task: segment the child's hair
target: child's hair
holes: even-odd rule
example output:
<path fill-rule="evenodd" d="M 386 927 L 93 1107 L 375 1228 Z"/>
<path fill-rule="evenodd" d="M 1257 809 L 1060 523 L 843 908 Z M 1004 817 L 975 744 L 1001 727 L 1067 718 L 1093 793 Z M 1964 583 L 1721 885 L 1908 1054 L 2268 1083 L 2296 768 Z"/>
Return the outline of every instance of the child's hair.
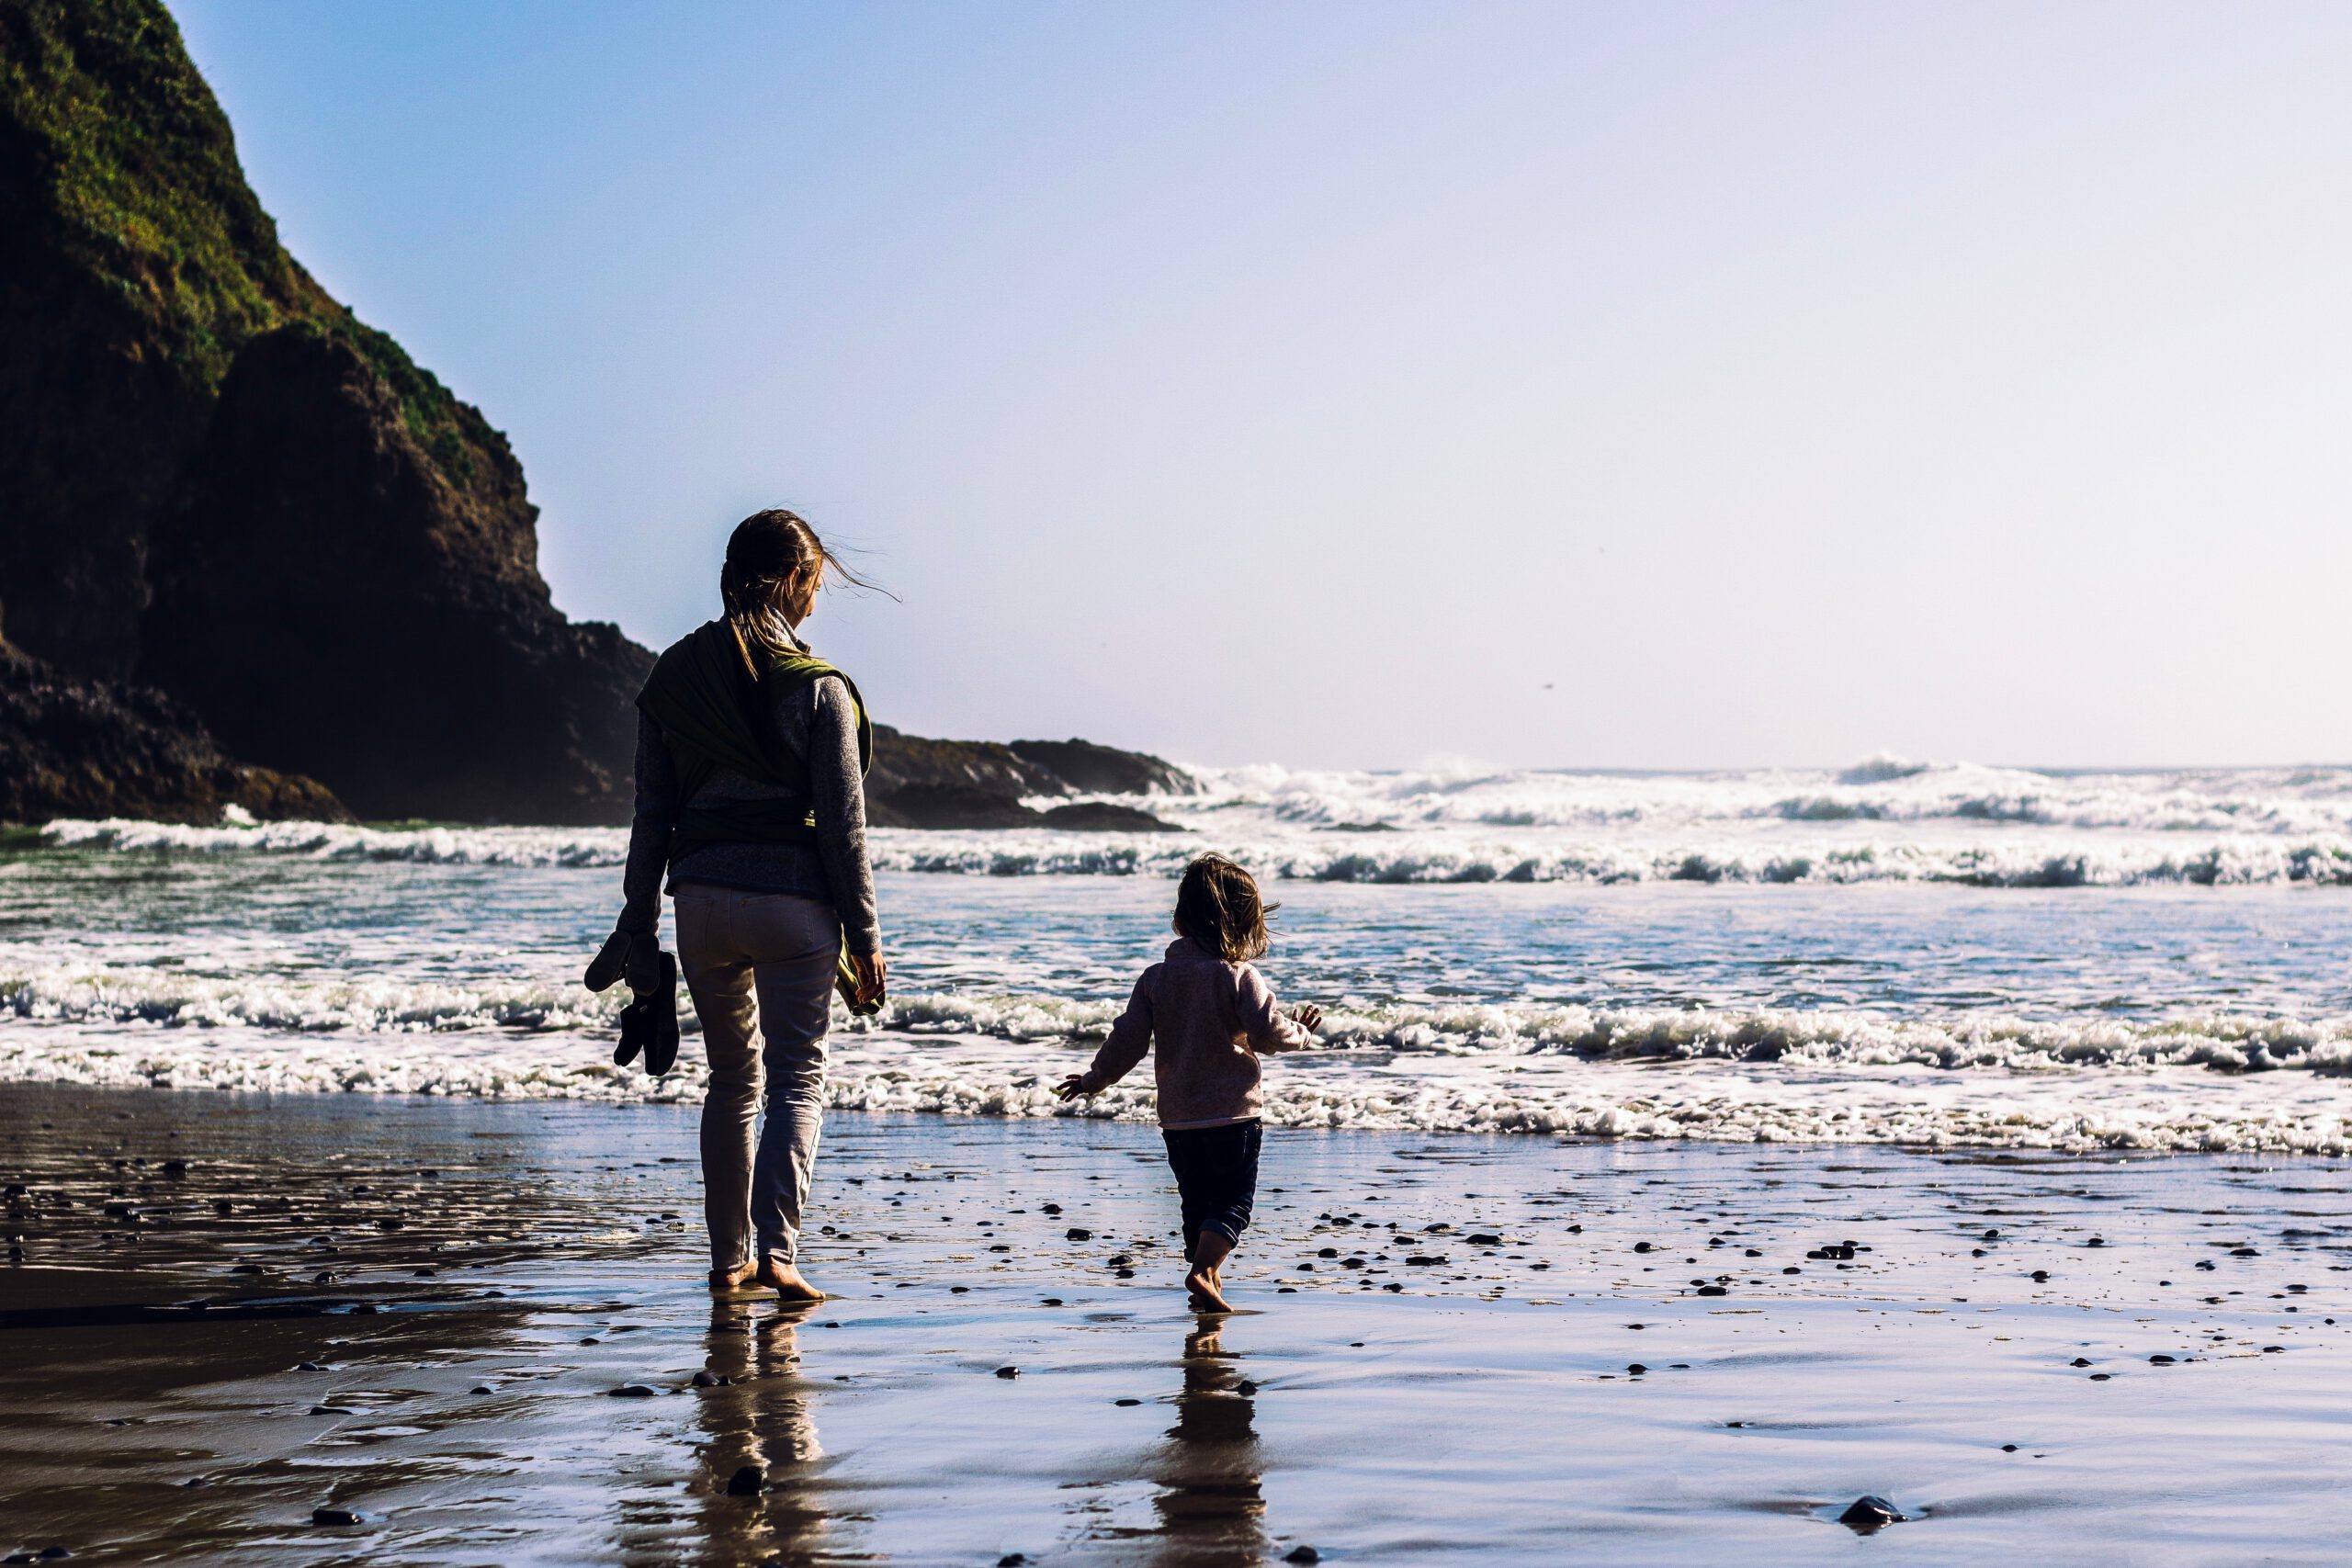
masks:
<path fill-rule="evenodd" d="M 1178 894 L 1173 923 L 1176 932 L 1230 963 L 1246 963 L 1262 956 L 1271 946 L 1267 919 L 1280 906 L 1263 904 L 1258 885 L 1243 866 L 1213 852 L 1197 857 L 1188 865 Z"/>

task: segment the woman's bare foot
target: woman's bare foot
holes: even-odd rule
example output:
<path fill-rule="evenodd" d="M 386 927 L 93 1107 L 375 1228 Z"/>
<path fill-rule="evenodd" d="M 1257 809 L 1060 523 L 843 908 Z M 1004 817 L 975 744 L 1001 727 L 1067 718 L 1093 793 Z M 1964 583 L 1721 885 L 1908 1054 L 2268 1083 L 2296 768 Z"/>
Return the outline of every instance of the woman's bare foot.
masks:
<path fill-rule="evenodd" d="M 788 1302 L 816 1302 L 827 1299 L 826 1293 L 807 1280 L 793 1263 L 771 1257 L 763 1258 L 757 1266 L 756 1283 L 775 1290 L 782 1300 Z"/>
<path fill-rule="evenodd" d="M 729 1269 L 713 1269 L 708 1275 L 709 1289 L 715 1293 L 724 1293 L 740 1290 L 752 1281 L 759 1266 L 751 1262 L 746 1262 Z"/>

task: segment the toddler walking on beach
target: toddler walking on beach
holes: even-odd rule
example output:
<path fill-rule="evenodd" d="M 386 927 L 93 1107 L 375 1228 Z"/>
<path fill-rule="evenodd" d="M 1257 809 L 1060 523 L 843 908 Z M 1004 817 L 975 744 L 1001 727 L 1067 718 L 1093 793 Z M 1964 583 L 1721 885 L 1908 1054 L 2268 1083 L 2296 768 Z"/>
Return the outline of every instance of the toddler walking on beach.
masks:
<path fill-rule="evenodd" d="M 1220 1271 L 1251 1216 L 1261 1145 L 1262 1100 L 1259 1055 L 1308 1047 L 1323 1015 L 1312 1005 L 1278 1012 L 1272 991 L 1252 964 L 1271 945 L 1259 886 L 1244 868 L 1222 856 L 1208 853 L 1190 863 L 1179 889 L 1173 924 L 1178 938 L 1138 979 L 1129 1003 L 1085 1073 L 1067 1077 L 1055 1090 L 1064 1100 L 1098 1093 L 1130 1072 L 1154 1043 L 1158 1113 L 1180 1196 L 1189 1293 L 1195 1308 L 1228 1312 Z"/>

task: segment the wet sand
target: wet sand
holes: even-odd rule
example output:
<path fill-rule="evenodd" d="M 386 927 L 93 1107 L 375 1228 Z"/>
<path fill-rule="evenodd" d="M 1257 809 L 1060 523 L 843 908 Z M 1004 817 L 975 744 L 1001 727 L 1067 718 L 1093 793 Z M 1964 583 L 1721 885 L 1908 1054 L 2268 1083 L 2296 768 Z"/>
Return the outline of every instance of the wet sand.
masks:
<path fill-rule="evenodd" d="M 1174 1213 L 1156 1134 L 1123 1123 L 836 1115 L 830 1123 L 807 1266 L 838 1298 L 809 1310 L 707 1294 L 689 1109 L 0 1086 L 9 1261 L 0 1267 L 0 1555 L 64 1546 L 80 1561 L 271 1563 L 1259 1562 L 1311 1546 L 1325 1562 L 2335 1562 L 2352 1517 L 2341 1458 L 2352 1429 L 2352 1208 L 2335 1162 L 2220 1156 L 2092 1157 L 1273 1131 L 1257 1227 L 1232 1270 L 1238 1314 L 1197 1320 L 1176 1290 Z M 1911 1517 L 1867 1536 L 1835 1522 L 1864 1493 Z"/>

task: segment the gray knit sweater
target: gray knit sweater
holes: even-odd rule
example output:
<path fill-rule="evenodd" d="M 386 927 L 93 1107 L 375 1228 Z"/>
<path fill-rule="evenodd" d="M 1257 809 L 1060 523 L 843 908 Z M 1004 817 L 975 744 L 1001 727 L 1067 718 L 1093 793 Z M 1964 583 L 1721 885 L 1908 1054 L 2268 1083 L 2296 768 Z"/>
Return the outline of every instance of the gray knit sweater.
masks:
<path fill-rule="evenodd" d="M 805 761 L 811 785 L 818 837 L 813 844 L 721 842 L 692 851 L 671 868 L 670 890 L 684 881 L 748 891 L 791 894 L 830 903 L 839 914 L 849 953 L 869 955 L 880 947 L 876 897 L 866 846 L 863 780 L 858 759 L 854 705 L 842 679 L 829 675 L 788 690 L 770 709 L 771 739 Z M 635 767 L 635 813 L 624 880 L 625 907 L 617 927 L 628 931 L 652 931 L 659 921 L 658 898 L 670 835 L 684 803 L 669 746 L 660 728 L 640 713 Z M 702 791 L 707 800 L 783 798 L 785 792 L 722 767 Z"/>

